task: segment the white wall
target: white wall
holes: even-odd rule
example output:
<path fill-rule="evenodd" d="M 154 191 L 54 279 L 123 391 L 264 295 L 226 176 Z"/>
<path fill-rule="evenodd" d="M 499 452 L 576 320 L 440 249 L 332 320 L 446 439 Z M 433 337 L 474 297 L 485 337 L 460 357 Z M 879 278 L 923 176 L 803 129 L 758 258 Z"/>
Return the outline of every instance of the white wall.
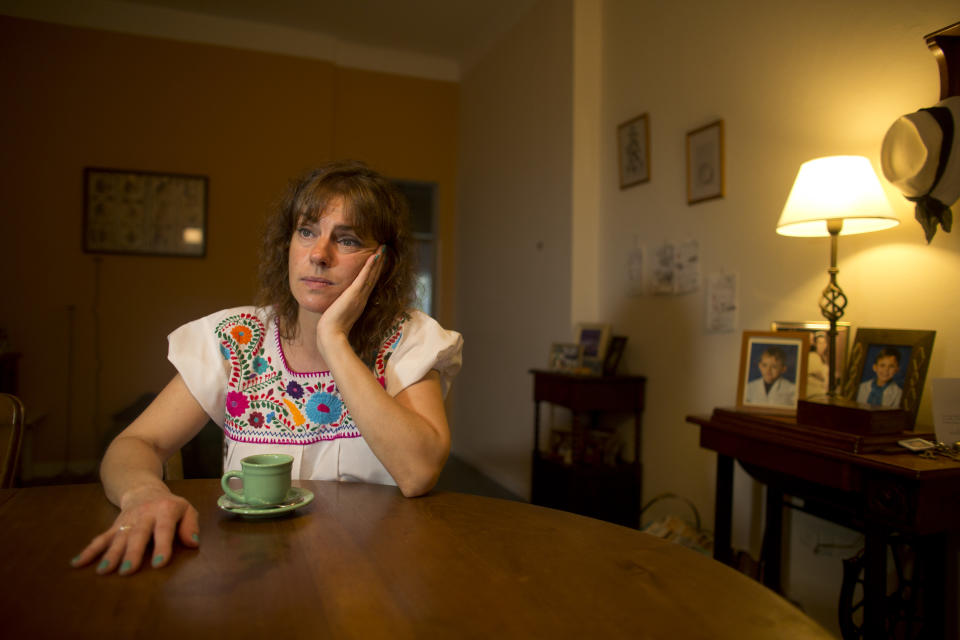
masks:
<path fill-rule="evenodd" d="M 458 197 L 456 328 L 464 334 L 464 367 L 456 382 L 452 423 L 454 451 L 520 495 L 528 495 L 533 417 L 531 368 L 545 366 L 551 342 L 571 339 L 570 315 L 572 99 L 572 12 L 570 0 L 549 1 L 538 4 L 494 49 L 462 75 L 460 159 Z"/>
<path fill-rule="evenodd" d="M 844 2 L 692 1 L 664 4 L 631 0 L 608 0 L 604 6 L 604 136 L 600 279 L 601 315 L 629 338 L 626 362 L 632 372 L 647 374 L 649 383 L 644 426 L 644 496 L 670 491 L 693 498 L 708 523 L 713 519 L 715 456 L 698 448 L 698 431 L 683 418 L 735 402 L 741 330 L 767 330 L 773 320 L 818 320 L 818 295 L 828 280 L 829 240 L 778 237 L 774 228 L 800 163 L 822 155 L 855 154 L 868 156 L 877 170 L 882 136 L 897 116 L 936 103 L 940 91 L 937 65 L 922 36 L 960 19 L 956 0 L 928 1 L 906 5 L 898 0 L 861 0 Z M 918 422 L 931 425 L 929 378 L 960 375 L 960 311 L 954 301 L 960 266 L 960 233 L 940 234 L 927 247 L 909 204 L 886 183 L 890 200 L 905 222 L 894 230 L 840 239 L 839 282 L 850 298 L 845 318 L 855 327 L 934 329 L 937 336 Z M 704 329 L 704 291 L 681 297 L 629 297 L 625 260 L 636 236 L 649 250 L 664 241 L 699 240 L 703 276 L 726 270 L 740 276 L 740 317 L 735 332 L 710 334 Z M 789 594 L 828 627 L 834 627 L 840 563 L 836 557 L 813 556 L 815 543 L 849 543 L 850 533 L 809 517 L 794 517 L 792 579 Z M 688 206 L 685 197 L 685 133 L 720 117 L 726 124 L 726 198 Z M 622 191 L 617 186 L 615 125 L 643 112 L 651 114 L 651 182 Z M 737 478 L 734 544 L 758 554 L 761 495 L 742 473 Z"/>

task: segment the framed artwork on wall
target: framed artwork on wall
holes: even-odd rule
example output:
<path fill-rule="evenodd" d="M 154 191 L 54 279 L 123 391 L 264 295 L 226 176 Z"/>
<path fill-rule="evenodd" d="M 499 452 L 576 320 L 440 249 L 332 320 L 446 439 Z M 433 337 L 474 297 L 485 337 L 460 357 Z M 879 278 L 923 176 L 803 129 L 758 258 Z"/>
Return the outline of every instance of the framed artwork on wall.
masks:
<path fill-rule="evenodd" d="M 844 397 L 862 403 L 904 409 L 908 414 L 910 427 L 914 424 L 924 385 L 936 331 L 863 328 L 858 330 L 850 354 L 843 392 Z"/>
<path fill-rule="evenodd" d="M 797 401 L 806 396 L 807 370 L 807 354 L 810 342 L 810 334 L 806 332 L 765 331 L 746 331 L 743 333 L 738 381 L 737 406 L 743 408 L 752 408 L 759 411 L 775 413 L 791 413 L 796 411 Z"/>
<path fill-rule="evenodd" d="M 204 257 L 206 247 L 207 192 L 208 180 L 206 176 L 163 173 L 120 169 L 84 168 L 83 251 L 91 253 L 187 257 Z"/>
<path fill-rule="evenodd" d="M 620 190 L 649 181 L 650 177 L 650 152 L 649 115 L 645 113 L 618 126 L 618 157 Z"/>
<path fill-rule="evenodd" d="M 724 162 L 724 128 L 722 119 L 691 131 L 687 133 L 686 144 L 687 176 L 687 197 L 688 205 L 724 196 L 725 173 Z"/>

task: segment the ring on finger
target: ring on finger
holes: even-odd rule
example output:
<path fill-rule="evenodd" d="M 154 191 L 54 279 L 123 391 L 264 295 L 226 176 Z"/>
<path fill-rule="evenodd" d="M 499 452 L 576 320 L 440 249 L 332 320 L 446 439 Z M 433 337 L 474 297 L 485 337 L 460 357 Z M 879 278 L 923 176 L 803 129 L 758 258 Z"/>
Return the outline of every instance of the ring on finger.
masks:
<path fill-rule="evenodd" d="M 133 529 L 132 525 L 121 525 L 117 528 L 119 532 L 123 532 Z"/>

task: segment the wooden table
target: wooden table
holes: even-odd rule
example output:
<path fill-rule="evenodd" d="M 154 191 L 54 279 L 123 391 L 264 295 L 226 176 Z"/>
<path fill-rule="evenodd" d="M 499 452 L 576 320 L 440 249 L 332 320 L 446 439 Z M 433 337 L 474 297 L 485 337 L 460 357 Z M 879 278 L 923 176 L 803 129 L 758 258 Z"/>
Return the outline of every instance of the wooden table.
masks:
<path fill-rule="evenodd" d="M 763 555 L 765 584 L 776 591 L 781 591 L 780 560 L 784 495 L 802 497 L 806 511 L 864 533 L 864 608 L 863 635 L 867 638 L 885 638 L 886 558 L 886 547 L 890 534 L 905 534 L 915 540 L 926 569 L 925 629 L 933 638 L 949 632 L 954 623 L 948 619 L 957 605 L 946 601 L 948 577 L 955 591 L 956 576 L 948 576 L 947 535 L 960 530 L 960 463 L 945 458 L 927 459 L 901 450 L 895 442 L 899 436 L 859 436 L 796 424 L 793 418 L 766 416 L 751 412 L 717 408 L 711 416 L 689 416 L 687 420 L 700 426 L 700 446 L 717 452 L 715 528 L 715 558 L 726 563 L 732 562 L 731 537 L 733 489 L 733 464 L 736 459 L 751 476 L 767 485 Z"/>
<path fill-rule="evenodd" d="M 0 491 L 0 574 L 3 578 L 0 620 L 5 637 L 175 638 L 246 638 L 262 632 L 261 638 L 492 638 L 608 637 L 709 639 L 736 638 L 830 638 L 819 626 L 778 595 L 720 563 L 682 547 L 618 525 L 529 504 L 444 492 L 407 500 L 394 487 L 326 482 L 298 482 L 315 493 L 314 502 L 289 517 L 249 521 L 220 511 L 214 504 L 221 491 L 216 480 L 172 481 L 171 488 L 200 509 L 200 550 L 176 549 L 170 564 L 159 570 L 147 568 L 127 577 L 95 575 L 93 568 L 71 569 L 69 559 L 94 535 L 110 524 L 117 513 L 94 484 Z"/>

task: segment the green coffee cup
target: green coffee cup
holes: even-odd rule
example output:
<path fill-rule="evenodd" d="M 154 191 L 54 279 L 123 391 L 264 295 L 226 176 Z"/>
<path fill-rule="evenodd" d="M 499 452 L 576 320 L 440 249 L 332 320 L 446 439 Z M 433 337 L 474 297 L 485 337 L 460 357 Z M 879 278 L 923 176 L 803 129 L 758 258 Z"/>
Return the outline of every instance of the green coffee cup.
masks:
<path fill-rule="evenodd" d="M 253 506 L 272 506 L 283 502 L 289 493 L 291 485 L 291 473 L 293 457 L 285 454 L 269 453 L 245 457 L 241 461 L 242 471 L 231 470 L 222 475 L 221 484 L 223 490 L 229 499 L 237 503 Z M 229 480 L 234 477 L 241 478 L 243 485 L 241 492 L 234 491 L 229 485 Z"/>

